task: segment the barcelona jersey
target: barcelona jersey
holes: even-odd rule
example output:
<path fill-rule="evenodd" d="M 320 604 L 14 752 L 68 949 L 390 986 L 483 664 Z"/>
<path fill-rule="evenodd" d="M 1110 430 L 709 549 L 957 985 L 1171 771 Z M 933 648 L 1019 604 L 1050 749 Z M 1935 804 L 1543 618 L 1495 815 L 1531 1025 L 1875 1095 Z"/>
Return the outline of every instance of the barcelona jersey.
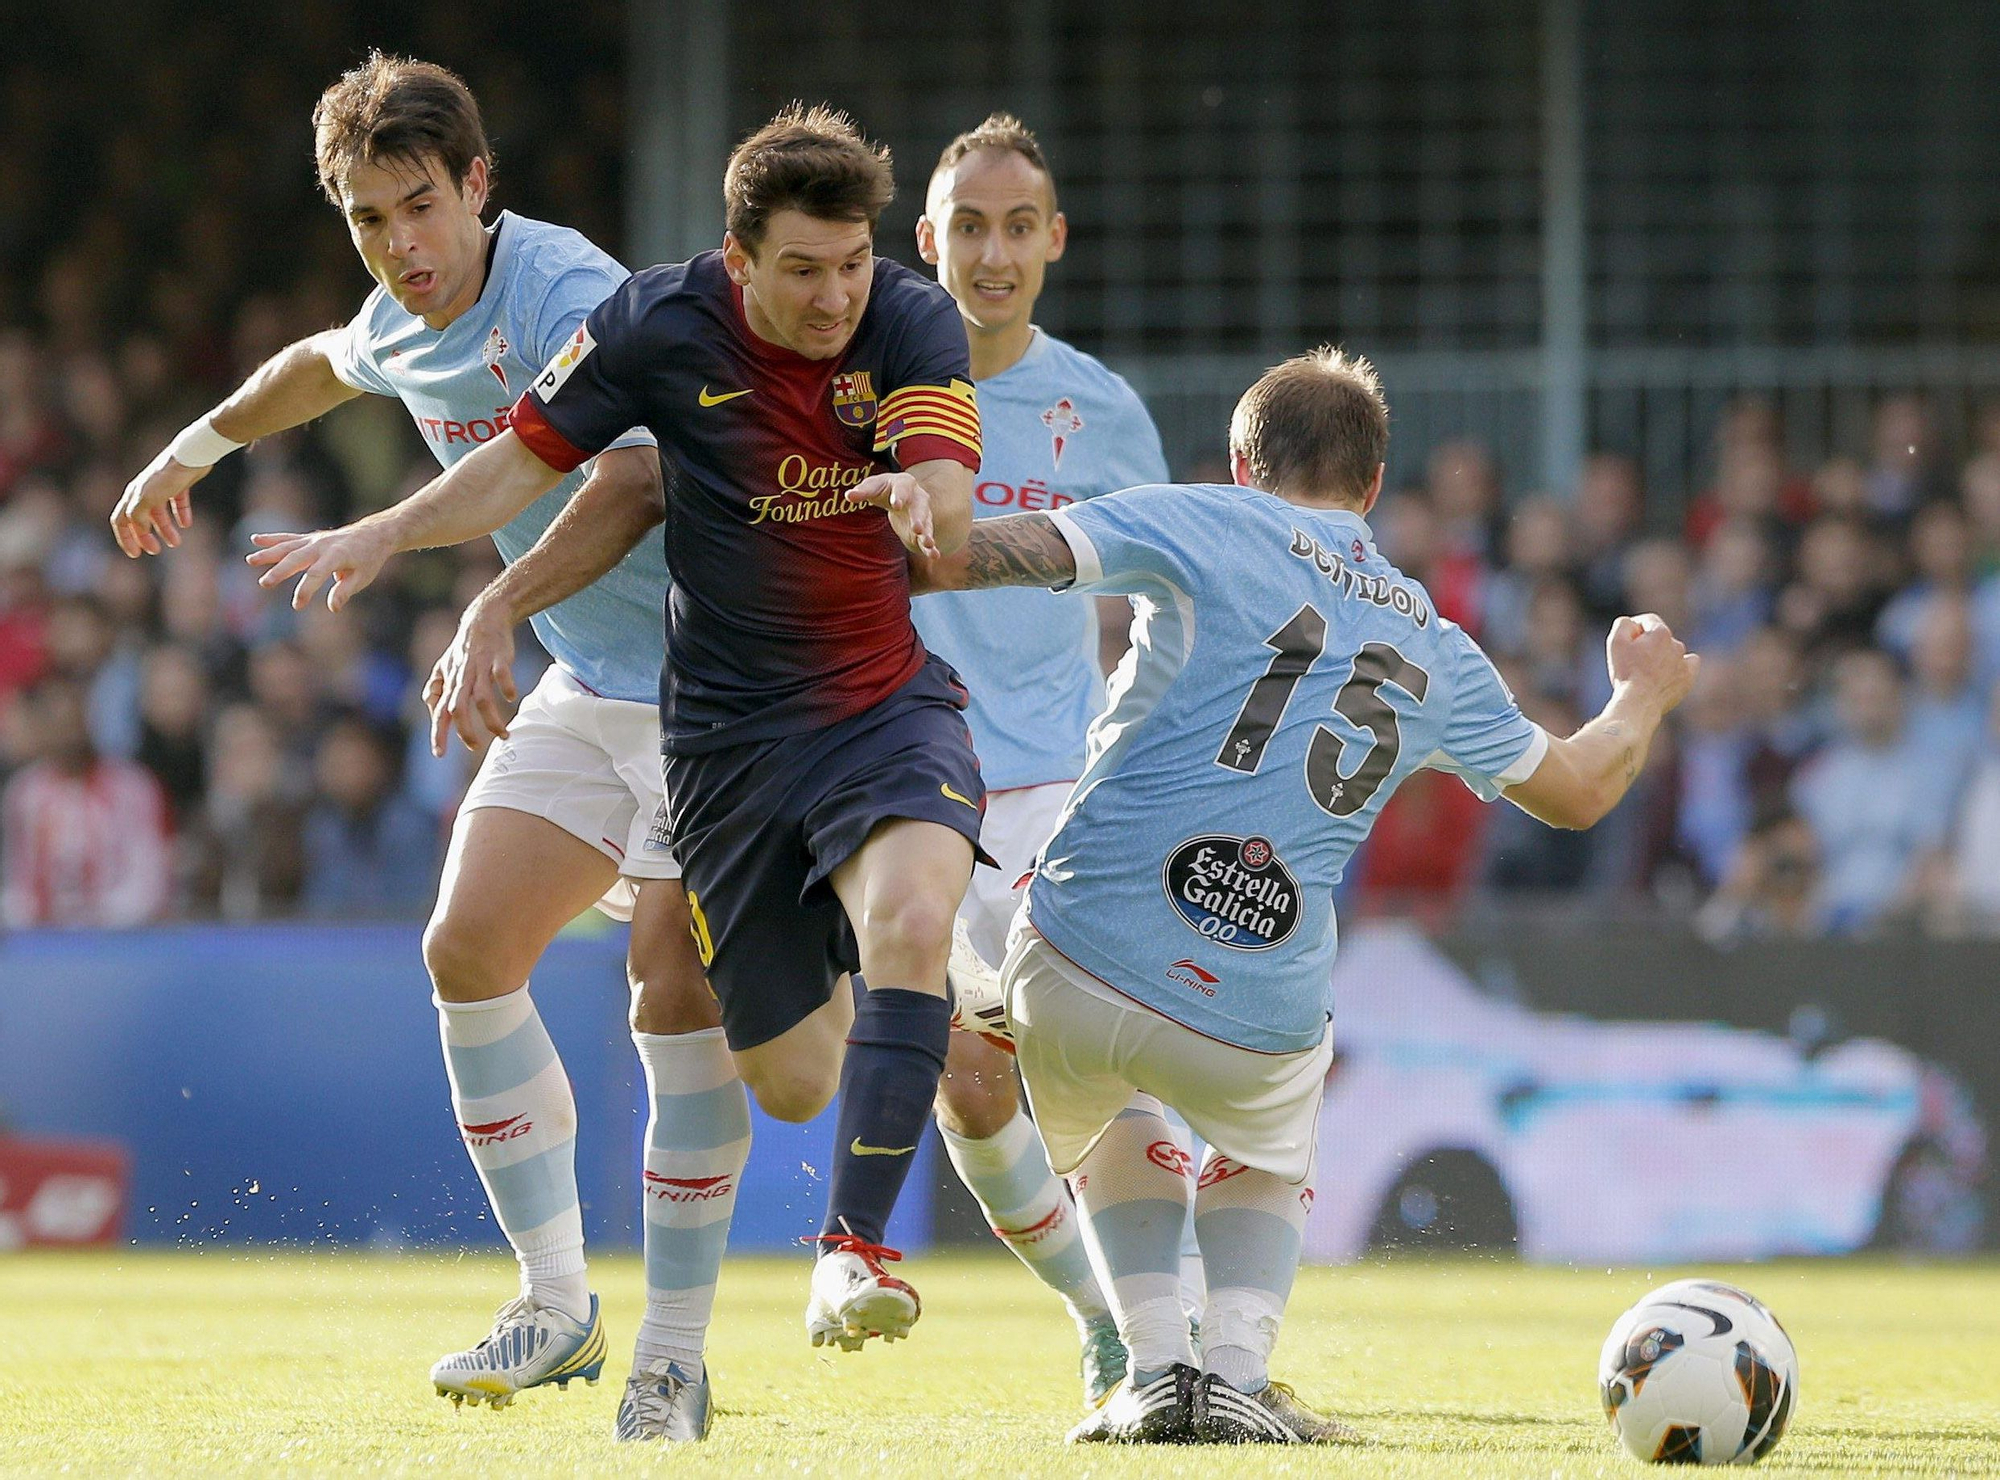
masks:
<path fill-rule="evenodd" d="M 847 505 L 844 492 L 873 474 L 944 457 L 978 468 L 980 433 L 965 333 L 956 306 L 939 284 L 877 257 L 869 300 L 852 341 L 839 356 L 814 361 L 755 336 L 717 250 L 636 274 L 594 310 L 509 413 L 513 430 L 546 464 L 570 470 L 637 424 L 651 429 L 674 471 L 665 532 L 671 638 L 661 684 L 662 728 L 668 753 L 699 751 L 820 729 L 885 700 L 917 675 L 927 656 L 911 622 L 906 553 L 883 510 Z"/>

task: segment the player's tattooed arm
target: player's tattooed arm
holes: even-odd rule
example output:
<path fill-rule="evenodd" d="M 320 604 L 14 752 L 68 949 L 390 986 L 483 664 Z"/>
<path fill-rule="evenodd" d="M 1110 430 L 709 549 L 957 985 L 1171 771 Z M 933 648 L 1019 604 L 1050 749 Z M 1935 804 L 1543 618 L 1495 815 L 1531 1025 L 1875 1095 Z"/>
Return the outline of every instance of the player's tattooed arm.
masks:
<path fill-rule="evenodd" d="M 1618 619 L 1607 642 L 1607 661 L 1613 685 L 1612 699 L 1599 714 L 1567 739 L 1553 739 L 1533 776 L 1505 790 L 1508 799 L 1540 820 L 1562 828 L 1589 828 L 1614 808 L 1641 774 L 1653 739 L 1666 715 L 1686 696 L 1698 670 L 1700 658 L 1688 652 L 1659 617 L 1651 615 Z"/>
<path fill-rule="evenodd" d="M 965 545 L 951 556 L 912 560 L 913 592 L 922 592 L 1014 586 L 1058 587 L 1069 584 L 1076 576 L 1075 557 L 1066 539 L 1045 513 L 1026 513 L 975 522 Z"/>

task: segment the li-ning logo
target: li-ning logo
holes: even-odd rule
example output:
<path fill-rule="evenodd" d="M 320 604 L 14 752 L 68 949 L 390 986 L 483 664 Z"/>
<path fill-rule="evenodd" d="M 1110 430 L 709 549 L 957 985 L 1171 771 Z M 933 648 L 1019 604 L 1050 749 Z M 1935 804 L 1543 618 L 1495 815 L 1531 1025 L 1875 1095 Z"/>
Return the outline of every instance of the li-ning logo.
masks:
<path fill-rule="evenodd" d="M 1148 1146 L 1146 1152 L 1147 1159 L 1163 1169 L 1184 1176 L 1192 1175 L 1194 1168 L 1191 1154 L 1171 1140 L 1158 1140 Z"/>
<path fill-rule="evenodd" d="M 1186 987 L 1209 998 L 1215 997 L 1220 978 L 1204 969 L 1187 957 L 1171 963 L 1164 973 L 1169 980 Z"/>
<path fill-rule="evenodd" d="M 1060 461 L 1068 441 L 1084 428 L 1085 422 L 1077 412 L 1071 398 L 1064 396 L 1041 414 L 1041 421 L 1050 429 L 1052 436 L 1052 469 L 1059 469 Z"/>
<path fill-rule="evenodd" d="M 688 1203 L 725 1197 L 734 1190 L 733 1177 L 727 1174 L 706 1177 L 686 1178 L 668 1177 L 647 1170 L 644 1174 L 645 1190 L 648 1196 L 674 1203 Z"/>
<path fill-rule="evenodd" d="M 467 1146 L 476 1148 L 502 1144 L 528 1134 L 534 1128 L 534 1122 L 522 1114 L 498 1121 L 476 1124 L 461 1124 L 462 1138 Z"/>
<path fill-rule="evenodd" d="M 1032 1247 L 1044 1241 L 1062 1229 L 1067 1221 L 1067 1201 L 1059 1203 L 1047 1216 L 1024 1228 L 1011 1229 L 993 1225 L 995 1235 L 1011 1246 L 1023 1246 Z"/>

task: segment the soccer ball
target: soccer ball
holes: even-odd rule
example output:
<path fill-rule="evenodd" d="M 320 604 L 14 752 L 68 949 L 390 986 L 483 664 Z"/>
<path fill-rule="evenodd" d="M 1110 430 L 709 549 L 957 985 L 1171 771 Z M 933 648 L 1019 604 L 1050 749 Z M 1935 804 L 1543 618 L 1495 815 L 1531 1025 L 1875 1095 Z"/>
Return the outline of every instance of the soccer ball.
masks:
<path fill-rule="evenodd" d="M 1667 1284 L 1644 1297 L 1616 1321 L 1602 1349 L 1599 1370 L 1599 1393 L 1613 1429 L 1630 1454 L 1648 1461 L 1711 1465 L 1755 1463 L 1776 1445 L 1796 1407 L 1797 1358 L 1789 1337 L 1769 1309 L 1743 1290 L 1714 1281 L 1691 1279 Z"/>

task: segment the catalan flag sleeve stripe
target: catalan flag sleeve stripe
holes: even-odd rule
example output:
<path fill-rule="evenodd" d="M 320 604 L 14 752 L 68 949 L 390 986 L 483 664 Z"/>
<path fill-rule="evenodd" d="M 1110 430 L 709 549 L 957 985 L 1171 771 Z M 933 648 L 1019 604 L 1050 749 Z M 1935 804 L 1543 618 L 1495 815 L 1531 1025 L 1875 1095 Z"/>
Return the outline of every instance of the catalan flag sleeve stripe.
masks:
<path fill-rule="evenodd" d="M 970 382 L 954 378 L 947 386 L 919 385 L 897 388 L 884 399 L 876 419 L 875 452 L 893 452 L 900 466 L 941 458 L 957 460 L 977 471 L 981 453 L 981 430 L 974 387 Z"/>

